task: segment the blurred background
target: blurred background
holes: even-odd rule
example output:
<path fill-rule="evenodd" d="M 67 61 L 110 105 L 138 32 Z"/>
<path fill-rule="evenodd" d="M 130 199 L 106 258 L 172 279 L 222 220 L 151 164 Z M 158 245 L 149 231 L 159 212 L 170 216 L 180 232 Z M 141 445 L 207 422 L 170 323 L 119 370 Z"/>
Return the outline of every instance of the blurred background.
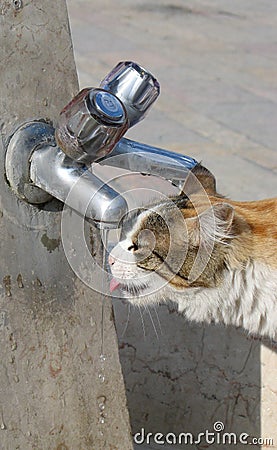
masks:
<path fill-rule="evenodd" d="M 147 118 L 128 132 L 127 137 L 189 155 L 200 161 L 213 172 L 217 179 L 219 192 L 236 200 L 254 200 L 276 196 L 277 178 L 276 142 L 277 138 L 277 2 L 273 0 L 194 0 L 154 1 L 102 0 L 67 0 L 76 62 L 81 87 L 98 86 L 99 82 L 120 60 L 134 60 L 152 72 L 161 83 L 161 94 Z M 115 300 L 114 307 L 122 366 L 133 433 L 144 427 L 147 432 L 188 432 L 197 433 L 207 428 L 211 430 L 216 419 L 225 423 L 225 431 L 271 437 L 277 421 L 276 400 L 276 357 L 272 344 L 248 337 L 244 331 L 216 326 L 195 326 L 188 323 L 169 305 L 142 312 L 144 327 L 139 312 L 128 307 L 123 301 Z M 196 449 L 207 448 L 207 444 L 199 444 Z"/>

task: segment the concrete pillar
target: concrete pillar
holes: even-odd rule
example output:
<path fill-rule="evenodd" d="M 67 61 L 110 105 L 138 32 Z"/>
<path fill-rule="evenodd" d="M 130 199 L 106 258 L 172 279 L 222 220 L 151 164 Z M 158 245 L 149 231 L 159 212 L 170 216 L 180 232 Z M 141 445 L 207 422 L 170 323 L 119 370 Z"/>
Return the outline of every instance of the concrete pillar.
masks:
<path fill-rule="evenodd" d="M 277 429 L 276 425 L 277 421 L 276 417 L 277 407 L 276 395 L 277 393 L 277 366 L 276 343 L 274 347 L 271 342 L 269 345 L 261 345 L 261 434 L 264 441 L 263 449 L 269 448 L 273 449 L 277 449 Z"/>
<path fill-rule="evenodd" d="M 107 359 L 104 366 L 105 382 L 101 383 L 99 379 L 101 342 L 101 296 L 81 283 L 71 269 L 65 257 L 61 242 L 60 227 L 62 205 L 55 200 L 38 208 L 18 199 L 7 184 L 4 171 L 4 155 L 7 138 L 16 126 L 30 119 L 48 119 L 55 124 L 59 111 L 79 91 L 72 49 L 65 1 L 47 2 L 40 0 L 9 0 L 0 2 L 0 59 L 1 63 L 0 82 L 0 118 L 1 128 L 0 155 L 0 320 L 0 448 L 4 450 L 29 449 L 51 450 L 132 449 L 129 431 L 129 421 L 110 302 L 106 301 L 104 334 Z M 101 248 L 98 231 L 91 229 L 90 245 L 97 258 L 101 260 Z M 105 423 L 99 423 L 101 402 L 105 404 Z"/>

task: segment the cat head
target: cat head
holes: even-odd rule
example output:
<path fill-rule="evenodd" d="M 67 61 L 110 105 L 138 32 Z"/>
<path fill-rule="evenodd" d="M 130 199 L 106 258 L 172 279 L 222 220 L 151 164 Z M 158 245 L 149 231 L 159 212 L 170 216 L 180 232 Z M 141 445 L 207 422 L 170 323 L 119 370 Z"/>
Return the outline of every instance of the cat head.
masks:
<path fill-rule="evenodd" d="M 216 186 L 214 176 L 207 170 L 199 164 L 189 175 L 180 195 L 152 205 L 130 214 L 123 222 L 122 226 L 123 234 L 121 240 L 112 251 L 109 260 L 113 277 L 111 284 L 112 291 L 119 287 L 130 301 L 137 304 L 146 304 L 172 297 L 177 293 L 181 293 L 189 289 L 197 289 L 205 287 L 215 287 L 221 282 L 226 265 L 232 252 L 232 243 L 245 229 L 245 224 L 236 214 L 234 208 L 216 192 Z"/>

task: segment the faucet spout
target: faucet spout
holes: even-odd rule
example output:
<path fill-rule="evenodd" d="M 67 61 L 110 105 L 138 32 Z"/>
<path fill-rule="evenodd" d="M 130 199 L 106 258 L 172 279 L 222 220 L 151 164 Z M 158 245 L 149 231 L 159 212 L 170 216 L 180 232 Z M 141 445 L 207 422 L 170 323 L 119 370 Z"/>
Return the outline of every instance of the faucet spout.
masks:
<path fill-rule="evenodd" d="M 127 212 L 128 208 L 126 200 L 117 192 L 88 170 L 86 166 L 74 162 L 61 151 L 58 147 L 46 146 L 33 152 L 31 159 L 30 172 L 30 177 L 34 184 L 63 202 L 100 228 L 117 228 L 120 221 Z"/>
<path fill-rule="evenodd" d="M 122 138 L 116 145 L 111 153 L 97 162 L 100 164 L 106 164 L 111 166 L 123 168 L 131 171 L 146 174 L 159 176 L 171 182 L 177 186 L 184 182 L 190 170 L 199 163 L 194 158 L 141 143 L 128 139 Z"/>

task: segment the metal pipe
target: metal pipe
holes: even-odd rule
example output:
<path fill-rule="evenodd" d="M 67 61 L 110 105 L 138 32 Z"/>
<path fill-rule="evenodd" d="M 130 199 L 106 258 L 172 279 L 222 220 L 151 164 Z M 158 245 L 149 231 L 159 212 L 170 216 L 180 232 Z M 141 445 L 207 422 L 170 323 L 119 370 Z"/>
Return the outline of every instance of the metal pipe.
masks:
<path fill-rule="evenodd" d="M 123 216 L 128 210 L 128 206 L 126 200 L 118 193 L 94 175 L 83 165 L 74 162 L 61 151 L 59 147 L 47 146 L 47 145 L 33 152 L 30 162 L 30 177 L 33 183 L 56 198 L 62 201 L 87 219 L 92 221 L 101 228 L 117 228 L 119 223 Z"/>
<path fill-rule="evenodd" d="M 124 138 L 122 138 L 116 145 L 111 153 L 97 162 L 100 164 L 106 164 L 111 166 L 120 167 L 135 172 L 154 175 L 162 177 L 172 182 L 177 181 L 183 182 L 186 178 L 189 171 L 199 163 L 194 158 L 148 145 Z"/>

